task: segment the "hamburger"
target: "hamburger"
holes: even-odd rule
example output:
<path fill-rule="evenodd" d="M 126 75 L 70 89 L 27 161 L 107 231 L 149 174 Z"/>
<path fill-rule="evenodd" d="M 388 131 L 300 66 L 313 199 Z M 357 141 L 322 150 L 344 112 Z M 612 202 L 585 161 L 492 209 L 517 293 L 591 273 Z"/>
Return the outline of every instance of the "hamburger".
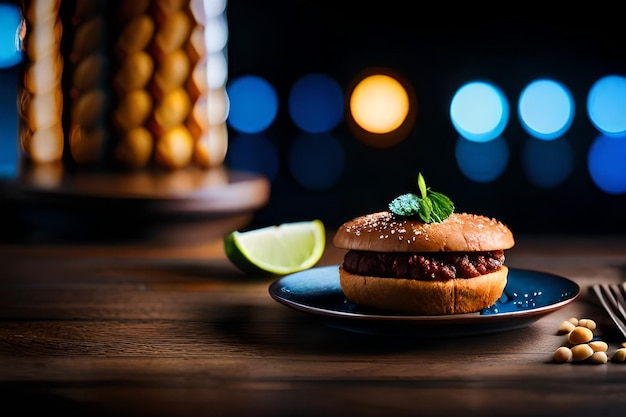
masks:
<path fill-rule="evenodd" d="M 339 267 L 340 285 L 347 299 L 357 305 L 383 310 L 422 315 L 448 315 L 475 312 L 491 306 L 500 298 L 507 283 L 508 269 L 504 264 L 505 256 L 504 251 L 514 246 L 514 238 L 509 228 L 499 220 L 482 215 L 466 213 L 454 213 L 451 201 L 444 196 L 427 189 L 420 173 L 422 197 L 411 194 L 400 196 L 389 205 L 390 209 L 357 217 L 340 226 L 333 239 L 334 246 L 347 250 L 342 263 Z M 420 215 L 420 208 L 424 206 L 429 207 L 426 211 L 429 215 Z M 443 200 L 444 210 L 439 209 Z"/>

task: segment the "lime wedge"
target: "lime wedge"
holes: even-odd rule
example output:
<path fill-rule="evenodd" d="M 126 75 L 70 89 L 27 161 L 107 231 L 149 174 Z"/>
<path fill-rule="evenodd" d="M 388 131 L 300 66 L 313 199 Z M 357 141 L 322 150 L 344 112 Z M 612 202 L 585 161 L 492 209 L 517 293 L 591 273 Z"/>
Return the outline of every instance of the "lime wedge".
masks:
<path fill-rule="evenodd" d="M 244 272 L 267 275 L 284 275 L 311 268 L 319 261 L 325 250 L 326 236 L 324 224 L 318 219 L 310 221 L 294 222 L 261 228 L 245 232 L 234 231 L 224 236 L 224 248 L 227 256 L 233 264 Z"/>

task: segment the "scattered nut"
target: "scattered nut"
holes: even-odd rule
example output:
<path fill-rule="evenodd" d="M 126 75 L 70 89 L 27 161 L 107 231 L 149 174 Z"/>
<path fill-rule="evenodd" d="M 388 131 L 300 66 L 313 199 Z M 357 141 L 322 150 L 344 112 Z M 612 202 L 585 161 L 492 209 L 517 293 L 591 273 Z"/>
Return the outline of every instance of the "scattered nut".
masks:
<path fill-rule="evenodd" d="M 596 325 L 595 321 L 591 319 L 587 319 L 585 318 L 579 320 L 578 325 L 579 326 L 585 327 L 591 330 L 595 330 L 597 326 Z"/>
<path fill-rule="evenodd" d="M 577 344 L 590 342 L 593 338 L 593 332 L 589 328 L 580 326 L 576 326 L 568 335 L 568 342 L 575 345 Z"/>
<path fill-rule="evenodd" d="M 591 357 L 594 353 L 593 349 L 587 344 L 579 344 L 572 347 L 571 350 L 573 357 L 572 356 L 573 361 L 580 362 L 578 361 L 583 361 Z"/>
<path fill-rule="evenodd" d="M 617 349 L 611 359 L 612 362 L 617 362 L 622 363 L 626 362 L 626 347 L 622 347 Z"/>
<path fill-rule="evenodd" d="M 576 326 L 575 324 L 568 320 L 564 320 L 559 327 L 558 332 L 558 334 L 567 334 L 573 330 Z"/>
<path fill-rule="evenodd" d="M 608 344 L 605 342 L 600 340 L 597 340 L 589 342 L 589 346 L 593 349 L 594 352 L 607 352 L 608 350 Z"/>
<path fill-rule="evenodd" d="M 569 345 L 560 347 L 555 350 L 552 358 L 554 363 L 579 362 L 584 362 L 592 364 L 606 364 L 609 360 L 609 343 L 594 337 L 593 331 L 598 327 L 594 320 L 587 318 L 578 319 L 573 317 L 560 323 L 557 334 L 567 334 L 567 341 Z M 621 363 L 626 363 L 626 341 L 621 343 L 610 358 L 610 362 Z"/>
<path fill-rule="evenodd" d="M 589 362 L 595 364 L 603 364 L 607 363 L 608 359 L 606 352 L 602 351 L 597 351 L 592 354 L 588 359 Z"/>
<path fill-rule="evenodd" d="M 554 353 L 553 356 L 553 361 L 557 363 L 561 363 L 572 362 L 573 358 L 573 355 L 571 349 L 567 347 L 563 346 L 557 348 Z M 626 353 L 626 348 L 625 351 Z"/>

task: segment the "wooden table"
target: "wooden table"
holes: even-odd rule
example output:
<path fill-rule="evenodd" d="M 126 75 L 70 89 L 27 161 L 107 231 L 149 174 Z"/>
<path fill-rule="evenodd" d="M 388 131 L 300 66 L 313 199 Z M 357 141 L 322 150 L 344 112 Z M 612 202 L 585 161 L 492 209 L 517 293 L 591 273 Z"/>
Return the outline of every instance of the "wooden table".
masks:
<path fill-rule="evenodd" d="M 245 276 L 227 262 L 220 241 L 158 245 L 143 243 L 5 243 L 0 246 L 0 402 L 3 415 L 26 415 L 43 411 L 54 415 L 99 416 L 140 415 L 159 416 L 288 416 L 353 415 L 357 416 L 432 415 L 494 416 L 503 415 L 623 416 L 626 412 L 626 364 L 552 364 L 552 352 L 564 343 L 564 336 L 556 334 L 560 322 L 571 317 L 591 317 L 600 324 L 595 334 L 610 343 L 609 354 L 623 341 L 586 289 L 593 281 L 624 281 L 626 268 L 626 237 L 517 236 L 517 245 L 507 253 L 507 265 L 559 274 L 582 285 L 580 298 L 524 329 L 483 336 L 428 340 L 369 336 L 333 329 L 306 315 L 277 303 L 267 293 L 271 278 Z M 343 253 L 329 245 L 320 265 L 339 263 Z"/>

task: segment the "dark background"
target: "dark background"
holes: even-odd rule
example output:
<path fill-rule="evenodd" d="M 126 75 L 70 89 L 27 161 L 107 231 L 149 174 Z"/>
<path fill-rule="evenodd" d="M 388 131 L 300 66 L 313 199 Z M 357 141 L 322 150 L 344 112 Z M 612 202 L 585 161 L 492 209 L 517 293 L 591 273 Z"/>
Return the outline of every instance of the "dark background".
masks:
<path fill-rule="evenodd" d="M 318 217 L 333 227 L 354 216 L 386 208 L 387 203 L 398 194 L 415 191 L 416 173 L 422 172 L 433 189 L 447 194 L 456 202 L 457 211 L 478 212 L 500 218 L 518 233 L 620 233 L 626 231 L 623 213 L 626 208 L 626 196 L 605 194 L 594 185 L 587 171 L 587 151 L 598 134 L 586 115 L 586 100 L 589 89 L 597 79 L 610 74 L 626 74 L 626 37 L 617 9 L 598 3 L 581 10 L 570 8 L 551 10 L 544 5 L 513 3 L 505 8 L 480 8 L 476 3 L 428 5 L 422 2 L 386 1 L 273 0 L 269 1 L 230 0 L 227 10 L 230 33 L 228 51 L 230 80 L 247 73 L 265 77 L 278 91 L 280 108 L 277 119 L 266 133 L 279 150 L 282 159 L 278 178 L 274 181 L 270 205 L 258 214 L 253 226 Z M 406 77 L 414 87 L 418 102 L 416 126 L 404 142 L 390 149 L 375 149 L 358 142 L 343 122 L 333 133 L 346 152 L 346 172 L 336 186 L 324 191 L 304 190 L 296 184 L 288 171 L 286 160 L 290 142 L 299 132 L 289 119 L 286 106 L 289 89 L 298 78 L 311 72 L 323 72 L 335 78 L 346 91 L 359 73 L 370 67 L 392 68 Z M 532 185 L 525 176 L 520 158 L 522 146 L 530 138 L 519 122 L 516 112 L 516 101 L 525 85 L 539 77 L 549 77 L 562 82 L 574 96 L 576 112 L 572 126 L 565 136 L 574 151 L 574 168 L 568 178 L 556 188 L 544 189 Z M 449 121 L 449 105 L 454 92 L 465 83 L 476 79 L 485 80 L 499 86 L 508 99 L 511 109 L 510 121 L 503 135 L 509 147 L 509 162 L 503 174 L 492 183 L 478 183 L 466 178 L 455 163 L 454 148 L 458 135 Z"/>
<path fill-rule="evenodd" d="M 347 0 L 229 0 L 227 7 L 229 30 L 228 58 L 230 79 L 249 74 L 261 75 L 275 87 L 279 96 L 279 112 L 276 120 L 265 133 L 280 153 L 280 171 L 273 182 L 269 205 L 258 212 L 250 228 L 290 221 L 321 218 L 330 230 L 354 216 L 385 209 L 389 201 L 401 193 L 414 192 L 417 173 L 422 172 L 432 188 L 452 197 L 458 210 L 495 216 L 509 225 L 515 233 L 617 234 L 626 232 L 626 195 L 609 195 L 598 189 L 587 172 L 587 151 L 599 134 L 587 118 L 585 106 L 588 91 L 596 80 L 608 74 L 626 75 L 626 40 L 622 11 L 614 4 L 598 2 L 580 9 L 516 3 L 482 7 L 478 3 L 454 4 L 387 0 L 382 2 Z M 404 76 L 415 89 L 418 107 L 416 124 L 405 141 L 389 149 L 374 149 L 358 141 L 344 122 L 332 132 L 346 154 L 344 174 L 334 187 L 324 190 L 306 189 L 297 184 L 288 169 L 288 152 L 295 137 L 301 133 L 288 117 L 287 105 L 289 90 L 297 79 L 312 72 L 326 73 L 338 81 L 346 93 L 363 70 L 375 67 L 391 68 Z M 525 85 L 542 76 L 560 80 L 573 94 L 576 107 L 574 122 L 565 137 L 574 152 L 574 171 L 556 188 L 542 189 L 530 184 L 521 164 L 521 151 L 529 138 L 516 115 L 516 101 Z M 511 117 L 503 134 L 510 151 L 508 164 L 502 175 L 488 184 L 467 179 L 456 164 L 454 149 L 458 136 L 449 119 L 449 104 L 458 87 L 477 78 L 498 85 L 510 101 Z M 1 70 L 3 137 L 15 137 L 15 68 Z M 17 142 L 10 142 L 9 150 L 0 156 L 13 158 Z"/>

